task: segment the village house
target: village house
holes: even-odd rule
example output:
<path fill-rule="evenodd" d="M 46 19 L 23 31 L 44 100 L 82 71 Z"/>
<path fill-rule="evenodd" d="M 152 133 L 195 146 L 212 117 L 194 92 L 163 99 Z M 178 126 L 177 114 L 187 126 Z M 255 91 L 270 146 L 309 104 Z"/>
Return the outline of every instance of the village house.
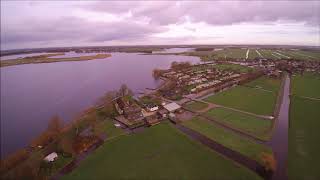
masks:
<path fill-rule="evenodd" d="M 51 152 L 53 153 L 48 154 L 43 160 L 47 162 L 53 162 L 58 158 L 58 154 L 55 152 Z"/>

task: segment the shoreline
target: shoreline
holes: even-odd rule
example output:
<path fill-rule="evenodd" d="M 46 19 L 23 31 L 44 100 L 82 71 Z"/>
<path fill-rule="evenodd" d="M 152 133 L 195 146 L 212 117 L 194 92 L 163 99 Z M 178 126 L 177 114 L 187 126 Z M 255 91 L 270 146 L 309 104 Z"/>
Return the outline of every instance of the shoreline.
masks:
<path fill-rule="evenodd" d="M 57 53 L 55 54 L 49 54 L 37 56 L 21 58 L 4 60 L 0 61 L 0 68 L 3 67 L 14 66 L 26 64 L 33 64 L 52 63 L 59 62 L 78 61 L 87 61 L 92 60 L 103 59 L 108 58 L 112 56 L 111 54 L 98 54 L 90 56 L 69 57 L 61 58 L 51 58 L 49 57 L 61 55 L 65 55 L 65 53 Z"/>

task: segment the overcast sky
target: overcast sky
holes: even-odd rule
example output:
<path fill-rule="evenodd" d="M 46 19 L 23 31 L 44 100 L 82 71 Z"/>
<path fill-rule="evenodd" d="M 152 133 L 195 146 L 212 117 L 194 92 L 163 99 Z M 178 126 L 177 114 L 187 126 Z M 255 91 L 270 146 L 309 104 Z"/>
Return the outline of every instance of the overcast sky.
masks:
<path fill-rule="evenodd" d="M 11 49 L 41 47 L 97 45 L 141 45 L 164 44 L 277 44 L 300 45 L 320 45 L 320 1 L 214 1 L 208 2 L 202 1 L 198 2 L 186 1 L 157 1 L 151 2 L 139 1 L 101 2 L 71 1 L 67 2 L 61 1 L 49 1 L 45 2 L 35 1 L 31 2 L 25 1 L 1 1 L 1 49 Z"/>

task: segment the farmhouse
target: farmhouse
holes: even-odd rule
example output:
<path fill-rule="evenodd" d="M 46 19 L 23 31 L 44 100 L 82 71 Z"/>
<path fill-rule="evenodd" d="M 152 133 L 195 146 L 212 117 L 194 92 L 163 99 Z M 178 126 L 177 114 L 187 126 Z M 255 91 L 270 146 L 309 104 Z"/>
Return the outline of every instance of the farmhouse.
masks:
<path fill-rule="evenodd" d="M 55 152 L 53 152 L 51 153 L 44 158 L 44 161 L 49 162 L 51 162 L 56 161 L 54 160 L 58 158 L 58 154 Z"/>
<path fill-rule="evenodd" d="M 167 111 L 171 112 L 175 112 L 175 111 L 180 109 L 181 107 L 181 106 L 174 102 L 167 104 L 163 106 Z"/>

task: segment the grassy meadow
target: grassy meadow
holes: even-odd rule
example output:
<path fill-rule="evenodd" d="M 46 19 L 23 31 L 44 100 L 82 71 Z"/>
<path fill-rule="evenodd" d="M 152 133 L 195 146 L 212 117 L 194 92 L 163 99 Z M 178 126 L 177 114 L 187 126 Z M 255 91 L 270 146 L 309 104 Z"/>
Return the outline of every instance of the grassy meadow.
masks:
<path fill-rule="evenodd" d="M 270 138 L 270 131 L 269 131 L 272 125 L 272 121 L 270 120 L 261 119 L 253 116 L 238 112 L 222 108 L 215 108 L 206 112 L 205 115 L 210 118 L 213 118 L 218 121 L 229 126 L 236 128 L 249 133 L 261 139 L 266 140 Z"/>
<path fill-rule="evenodd" d="M 183 122 L 183 125 L 194 130 L 223 145 L 246 156 L 259 162 L 262 164 L 263 163 L 260 157 L 262 152 L 268 153 L 271 154 L 272 150 L 266 146 L 262 145 L 263 144 L 258 144 L 248 139 L 241 137 L 238 135 L 219 127 L 213 123 L 203 119 L 199 117 L 196 117 L 191 120 Z"/>
<path fill-rule="evenodd" d="M 231 90 L 224 91 L 208 97 L 204 100 L 206 101 L 233 108 L 253 113 L 261 115 L 272 115 L 273 113 L 277 97 L 277 93 L 269 92 L 253 88 L 241 86 L 238 86 L 234 88 L 229 89 Z"/>
<path fill-rule="evenodd" d="M 258 175 L 245 168 L 235 164 L 231 161 L 224 158 L 208 148 L 197 142 L 190 139 L 170 125 L 165 123 L 146 129 L 140 133 L 132 135 L 127 135 L 108 141 L 82 162 L 78 168 L 62 178 L 63 180 L 74 179 L 101 179 L 176 179 L 196 179 L 216 179 L 233 180 L 261 179 Z"/>
<path fill-rule="evenodd" d="M 292 79 L 291 93 L 292 93 L 290 105 L 289 140 L 288 165 L 288 169 L 289 179 L 293 180 L 308 179 L 320 179 L 319 163 L 320 157 L 319 151 L 320 147 L 319 140 L 320 136 L 319 132 L 320 122 L 320 100 L 315 100 L 304 98 L 305 97 L 320 98 L 320 81 L 318 76 L 311 74 L 306 74 L 303 76 L 294 76 Z"/>

